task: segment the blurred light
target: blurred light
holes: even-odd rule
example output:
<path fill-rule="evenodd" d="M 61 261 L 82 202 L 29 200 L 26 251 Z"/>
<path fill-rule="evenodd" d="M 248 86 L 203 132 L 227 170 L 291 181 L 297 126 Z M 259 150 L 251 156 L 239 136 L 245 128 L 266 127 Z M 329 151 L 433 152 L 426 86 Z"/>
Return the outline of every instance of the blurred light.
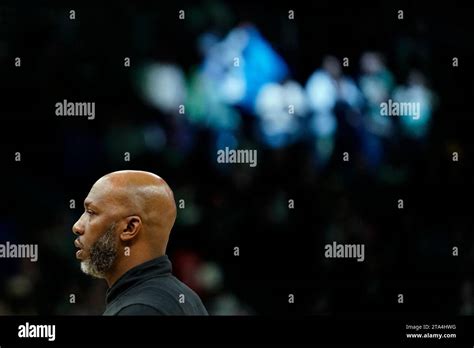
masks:
<path fill-rule="evenodd" d="M 375 104 L 375 105 L 379 104 L 387 99 L 389 95 L 389 91 L 388 87 L 386 83 L 382 78 L 371 76 L 362 76 L 360 82 L 360 84 L 364 94 L 370 104 Z"/>
<path fill-rule="evenodd" d="M 321 137 L 334 136 L 336 132 L 337 128 L 337 118 L 331 113 L 327 112 L 325 113 L 313 114 L 311 121 L 311 128 L 313 132 L 316 136 Z"/>
<path fill-rule="evenodd" d="M 246 97 L 238 104 L 250 110 L 254 109 L 255 100 L 260 88 L 266 83 L 282 81 L 288 74 L 288 67 L 284 61 L 264 38 L 260 34 L 256 28 L 251 26 L 247 26 L 242 28 L 248 35 L 248 43 L 243 53 L 244 63 L 243 68 L 245 72 L 245 78 L 247 85 Z"/>
<path fill-rule="evenodd" d="M 238 146 L 238 142 L 236 138 L 232 133 L 224 131 L 222 131 L 218 133 L 218 134 L 216 142 L 216 147 L 215 145 L 216 150 L 219 149 L 223 149 L 226 147 L 233 148 L 237 148 Z"/>
<path fill-rule="evenodd" d="M 254 111 L 255 100 L 260 88 L 266 83 L 282 81 L 288 75 L 288 67 L 281 57 L 276 53 L 268 42 L 263 38 L 255 27 L 251 25 L 245 25 L 231 30 L 225 39 L 215 44 L 209 34 L 202 38 L 200 47 L 207 53 L 202 69 L 203 73 L 217 85 L 214 92 L 218 94 L 220 99 L 226 103 L 238 105 L 250 112 Z"/>
<path fill-rule="evenodd" d="M 161 150 L 166 143 L 166 135 L 164 131 L 163 131 L 161 127 L 155 124 L 156 125 L 149 125 L 144 128 L 143 133 L 144 138 L 146 147 L 152 150 L 157 152 Z"/>
<path fill-rule="evenodd" d="M 361 57 L 360 61 L 360 65 L 361 69 L 364 74 L 375 74 L 380 72 L 384 70 L 385 68 L 382 59 L 378 53 L 374 52 L 365 52 Z"/>
<path fill-rule="evenodd" d="M 425 137 L 429 129 L 433 107 L 433 94 L 428 88 L 423 85 L 423 78 L 420 73 L 412 72 L 410 75 L 409 79 L 411 83 L 408 87 L 400 86 L 394 91 L 393 97 L 395 101 L 400 102 L 418 103 L 419 107 L 419 117 L 406 117 L 408 116 L 399 117 L 402 130 L 406 135 L 415 138 L 420 138 Z"/>
<path fill-rule="evenodd" d="M 326 113 L 331 111 L 336 103 L 337 97 L 337 91 L 335 82 L 328 73 L 322 70 L 318 70 L 310 76 L 306 85 L 306 89 L 308 96 L 309 103 L 313 110 L 320 112 Z"/>
<path fill-rule="evenodd" d="M 319 113 L 314 113 L 311 118 L 310 125 L 311 130 L 316 138 L 314 144 L 314 152 L 316 160 L 316 165 L 321 168 L 321 167 L 325 166 L 331 157 L 335 146 L 335 136 L 337 129 L 337 120 L 333 113 L 329 112 L 323 112 Z"/>
<path fill-rule="evenodd" d="M 184 105 L 186 96 L 185 81 L 185 77 L 183 72 L 180 67 L 170 64 L 153 63 L 145 67 L 144 72 L 144 79 L 142 87 L 145 98 L 155 107 L 166 113 L 177 113 L 179 109 L 179 105 Z"/>
<path fill-rule="evenodd" d="M 287 145 L 297 139 L 302 133 L 299 116 L 304 116 L 307 111 L 307 104 L 303 88 L 297 83 L 293 81 L 289 81 L 282 85 L 275 83 L 266 83 L 260 90 L 257 96 L 255 109 L 260 119 L 259 125 L 263 140 L 266 144 L 272 147 L 279 147 Z"/>
<path fill-rule="evenodd" d="M 360 65 L 362 72 L 359 82 L 361 89 L 369 104 L 369 107 L 375 109 L 370 112 L 377 115 L 379 110 L 375 110 L 381 102 L 383 102 L 389 97 L 394 85 L 394 79 L 392 74 L 386 67 L 381 55 L 375 52 L 367 52 L 362 55 L 360 62 Z"/>
<path fill-rule="evenodd" d="M 321 168 L 321 167 L 325 166 L 331 157 L 335 146 L 335 141 L 333 137 L 327 136 L 329 137 L 324 137 L 315 139 L 314 146 L 314 151 L 316 159 L 316 165 Z"/>
<path fill-rule="evenodd" d="M 238 129 L 241 123 L 241 117 L 237 110 L 224 103 L 216 91 L 218 91 L 218 86 L 215 81 L 205 74 L 198 71 L 192 74 L 188 90 L 189 91 L 186 106 L 186 119 L 193 123 L 197 123 L 216 130 L 234 130 Z"/>
<path fill-rule="evenodd" d="M 341 76 L 336 80 L 327 72 L 323 70 L 316 70 L 310 77 L 306 85 L 306 90 L 311 108 L 315 111 L 325 113 L 332 111 L 337 101 L 342 101 L 354 108 L 361 108 L 363 100 L 362 94 L 352 79 L 347 77 Z"/>
<path fill-rule="evenodd" d="M 246 91 L 247 85 L 246 87 L 246 82 L 244 76 L 241 71 L 237 69 L 232 69 L 234 70 L 230 70 L 223 80 L 221 86 L 221 93 L 223 97 L 224 101 L 230 104 L 236 104 L 244 98 Z"/>
<path fill-rule="evenodd" d="M 345 102 L 354 109 L 360 109 L 363 104 L 363 96 L 361 92 L 355 83 L 351 78 L 343 77 L 338 81 L 339 89 L 339 99 Z"/>
<path fill-rule="evenodd" d="M 365 120 L 366 120 L 365 126 L 366 130 L 378 136 L 383 137 L 390 137 L 393 133 L 393 119 L 389 117 L 384 117 L 380 115 L 380 107 L 374 108 L 373 113 L 369 112 Z"/>
<path fill-rule="evenodd" d="M 197 278 L 201 288 L 206 292 L 212 293 L 217 291 L 222 288 L 223 284 L 223 274 L 221 269 L 218 264 L 211 262 L 206 262 L 198 268 Z"/>
<path fill-rule="evenodd" d="M 209 311 L 211 315 L 255 315 L 254 311 L 246 305 L 242 303 L 233 293 L 224 293 L 217 296 L 209 306 Z"/>
<path fill-rule="evenodd" d="M 219 40 L 218 36 L 212 33 L 207 32 L 199 36 L 197 41 L 198 51 L 204 56 L 209 53 L 213 46 L 219 42 Z"/>

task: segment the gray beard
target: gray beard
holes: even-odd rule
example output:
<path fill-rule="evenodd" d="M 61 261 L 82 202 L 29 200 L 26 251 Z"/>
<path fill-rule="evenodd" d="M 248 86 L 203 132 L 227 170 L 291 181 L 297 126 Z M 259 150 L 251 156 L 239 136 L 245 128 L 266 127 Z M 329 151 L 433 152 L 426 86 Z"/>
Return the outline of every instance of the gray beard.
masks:
<path fill-rule="evenodd" d="M 97 278 L 104 278 L 114 264 L 117 257 L 117 239 L 114 232 L 116 224 L 112 223 L 106 231 L 92 246 L 89 251 L 89 258 L 81 262 L 81 269 L 84 273 Z"/>

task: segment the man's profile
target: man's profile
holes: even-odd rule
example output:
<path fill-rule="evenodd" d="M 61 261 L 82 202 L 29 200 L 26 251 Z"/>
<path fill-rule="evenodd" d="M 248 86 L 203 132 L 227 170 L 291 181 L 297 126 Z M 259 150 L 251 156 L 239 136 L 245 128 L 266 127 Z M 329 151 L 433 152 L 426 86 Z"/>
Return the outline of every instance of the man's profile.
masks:
<path fill-rule="evenodd" d="M 81 268 L 84 273 L 106 280 L 109 287 L 107 291 L 105 315 L 204 315 L 208 314 L 201 300 L 195 292 L 172 275 L 172 265 L 166 254 L 166 249 L 170 233 L 176 218 L 176 207 L 173 192 L 163 179 L 151 172 L 125 170 L 111 173 L 99 179 L 92 187 L 84 202 L 85 211 L 71 229 L 77 237 L 74 243 L 78 249 L 76 256 L 81 262 Z"/>

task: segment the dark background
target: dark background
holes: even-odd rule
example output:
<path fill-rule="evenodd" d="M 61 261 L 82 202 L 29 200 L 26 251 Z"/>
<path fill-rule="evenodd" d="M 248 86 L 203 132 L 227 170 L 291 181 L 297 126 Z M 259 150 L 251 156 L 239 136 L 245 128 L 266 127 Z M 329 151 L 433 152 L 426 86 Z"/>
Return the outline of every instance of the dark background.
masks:
<path fill-rule="evenodd" d="M 474 311 L 472 268 L 474 257 L 470 192 L 473 186 L 472 155 L 473 45 L 471 8 L 457 0 L 437 6 L 413 5 L 397 2 L 346 7 L 330 1 L 286 4 L 226 1 L 163 3 L 116 1 L 113 5 L 36 3 L 20 2 L 0 4 L 1 167 L 0 242 L 39 243 L 39 262 L 0 259 L 0 314 L 100 314 L 104 307 L 105 282 L 91 279 L 80 272 L 74 253 L 72 225 L 82 212 L 82 202 L 95 180 L 109 172 L 124 169 L 150 170 L 163 177 L 174 190 L 176 200 L 185 199 L 186 209 L 180 209 L 168 250 L 177 276 L 198 291 L 212 314 L 329 314 L 353 312 L 436 312 L 471 315 Z M 187 76 L 204 60 L 196 47 L 200 35 L 211 30 L 223 38 L 233 28 L 243 23 L 253 23 L 288 65 L 291 78 L 304 86 L 311 74 L 320 67 L 325 56 L 350 57 L 352 63 L 342 71 L 357 81 L 361 54 L 373 50 L 383 55 L 397 85 L 404 84 L 411 69 L 421 70 L 438 100 L 426 138 L 417 141 L 398 132 L 388 140 L 381 163 L 369 169 L 350 128 L 338 127 L 333 154 L 325 166 L 317 166 L 312 151 L 312 137 L 308 134 L 281 148 L 266 146 L 256 128 L 258 117 L 236 105 L 242 121 L 236 135 L 243 148 L 258 149 L 258 165 L 254 169 L 242 164 L 219 169 L 215 161 L 216 128 L 188 121 L 185 115 L 171 115 L 146 102 L 137 85 L 139 70 L 151 61 L 177 64 Z M 324 259 L 324 244 L 334 241 L 334 229 L 344 241 L 366 244 L 366 261 Z M 96 102 L 96 119 L 55 117 L 53 104 L 63 100 Z M 155 127 L 166 139 L 160 148 L 149 147 L 142 139 L 147 127 Z M 343 151 L 351 152 L 351 162 L 342 162 Z M 287 21 L 288 9 L 295 10 L 295 21 Z M 186 21 L 179 21 L 177 12 L 186 9 Z M 123 67 L 123 57 L 131 57 L 132 67 Z M 22 68 L 14 67 L 14 57 L 22 57 Z M 452 162 L 452 151 L 459 151 L 460 162 Z M 397 199 L 404 198 L 405 209 L 397 209 Z M 76 21 L 68 20 L 70 9 L 76 10 Z M 405 304 L 397 304 L 398 293 L 404 293 Z M 14 162 L 14 152 L 21 152 L 22 162 Z M 404 10 L 404 20 L 397 20 L 397 9 Z M 131 152 L 131 162 L 122 160 L 125 151 Z M 452 256 L 452 246 L 459 246 L 459 257 Z M 459 67 L 452 67 L 452 57 L 459 57 Z M 287 303 L 289 293 L 296 295 L 294 304 Z M 240 247 L 240 257 L 233 256 L 233 247 Z M 69 303 L 69 294 L 76 294 L 76 304 Z M 288 209 L 288 199 L 295 201 L 295 209 Z M 70 198 L 76 200 L 76 209 L 69 208 Z M 394 177 L 402 171 L 402 180 Z"/>

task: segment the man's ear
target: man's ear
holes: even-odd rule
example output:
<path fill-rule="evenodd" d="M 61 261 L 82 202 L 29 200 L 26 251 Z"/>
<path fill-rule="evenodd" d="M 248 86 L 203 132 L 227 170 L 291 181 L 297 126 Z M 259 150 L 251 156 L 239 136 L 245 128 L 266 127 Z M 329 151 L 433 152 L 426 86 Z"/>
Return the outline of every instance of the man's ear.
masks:
<path fill-rule="evenodd" d="M 121 241 L 126 242 L 131 240 L 135 238 L 141 229 L 142 223 L 141 218 L 136 215 L 132 215 L 134 216 L 130 216 L 125 219 L 125 224 L 126 224 L 123 230 L 121 231 L 120 236 Z"/>

